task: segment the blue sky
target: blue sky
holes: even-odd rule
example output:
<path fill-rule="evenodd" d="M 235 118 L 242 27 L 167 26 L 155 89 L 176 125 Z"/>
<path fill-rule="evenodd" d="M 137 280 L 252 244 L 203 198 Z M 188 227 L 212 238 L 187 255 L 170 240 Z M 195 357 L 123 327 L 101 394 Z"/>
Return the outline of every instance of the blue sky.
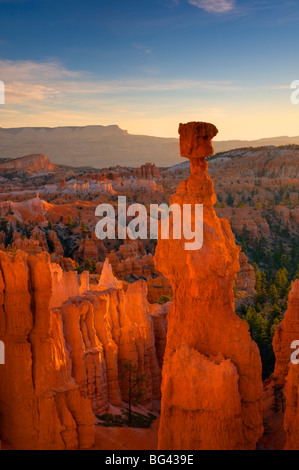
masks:
<path fill-rule="evenodd" d="M 255 138 L 298 134 L 299 107 L 290 103 L 290 83 L 299 78 L 298 44 L 299 40 L 299 1 L 195 0 L 112 0 L 108 1 L 54 0 L 0 0 L 0 78 L 6 85 L 6 104 L 0 106 L 0 127 L 116 124 L 132 133 L 166 136 L 177 136 L 178 122 L 192 120 L 207 120 L 216 124 L 220 131 L 218 139 Z"/>

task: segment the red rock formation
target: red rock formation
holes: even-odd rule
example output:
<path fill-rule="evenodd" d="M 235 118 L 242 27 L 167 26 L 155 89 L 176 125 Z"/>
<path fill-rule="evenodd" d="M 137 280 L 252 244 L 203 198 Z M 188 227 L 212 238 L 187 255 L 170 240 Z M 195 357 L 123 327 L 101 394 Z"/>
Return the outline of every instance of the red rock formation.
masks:
<path fill-rule="evenodd" d="M 91 411 L 90 402 L 80 395 L 79 388 L 71 374 L 72 367 L 66 348 L 59 314 L 49 309 L 51 294 L 51 275 L 48 254 L 42 253 L 34 257 L 29 257 L 24 252 L 18 251 L 15 255 L 0 253 L 1 274 L 0 279 L 0 315 L 1 319 L 0 338 L 5 343 L 6 363 L 0 369 L 0 438 L 7 448 L 18 449 L 63 449 L 88 448 L 94 443 L 94 418 Z"/>
<path fill-rule="evenodd" d="M 150 163 L 146 163 L 139 168 L 136 168 L 133 173 L 134 177 L 142 179 L 150 179 L 155 178 L 160 179 L 161 175 L 159 169 L 157 168 L 155 164 Z"/>
<path fill-rule="evenodd" d="M 106 410 L 108 403 L 108 386 L 106 376 L 107 372 L 103 346 L 96 333 L 94 326 L 95 321 L 93 308 L 92 304 L 82 297 L 72 297 L 59 308 L 56 312 L 61 315 L 65 340 L 72 364 L 72 373 L 76 382 L 79 386 L 81 395 L 90 400 L 93 411 L 96 413 Z"/>
<path fill-rule="evenodd" d="M 153 304 L 159 301 L 159 300 L 162 296 L 166 296 L 172 299 L 173 295 L 171 286 L 168 280 L 163 276 L 160 272 L 158 276 L 150 277 L 150 275 L 147 279 L 148 293 L 148 298 L 149 302 Z"/>
<path fill-rule="evenodd" d="M 38 241 L 42 251 L 48 251 L 48 246 L 45 233 L 36 226 L 35 226 L 31 233 L 30 239 Z"/>
<path fill-rule="evenodd" d="M 246 291 L 252 294 L 255 294 L 255 285 L 256 281 L 254 269 L 248 262 L 248 260 L 244 252 L 240 251 L 239 260 L 240 266 L 240 270 L 237 275 L 236 285 L 237 289 L 244 291 Z"/>
<path fill-rule="evenodd" d="M 111 251 L 107 257 L 113 269 L 114 274 L 119 278 L 123 280 L 132 280 L 132 275 L 141 278 L 146 279 L 148 291 L 148 299 L 150 303 L 156 303 L 164 295 L 172 298 L 172 291 L 169 281 L 158 272 L 155 268 L 152 254 L 145 254 L 145 250 L 141 241 L 137 240 L 126 240 L 119 248 L 119 252 Z M 96 266 L 96 272 L 100 274 L 104 264 L 100 262 Z"/>
<path fill-rule="evenodd" d="M 75 261 L 70 258 L 66 258 L 62 256 L 58 256 L 54 253 L 52 254 L 51 255 L 51 262 L 55 264 L 58 264 L 63 270 L 64 271 L 68 272 L 70 271 L 74 271 L 76 263 L 75 262 Z"/>
<path fill-rule="evenodd" d="M 292 450 L 299 450 L 299 365 L 291 364 L 291 354 L 294 350 L 291 349 L 291 344 L 295 341 L 299 341 L 299 280 L 296 280 L 292 285 L 288 301 L 288 307 L 281 322 L 276 328 L 273 340 L 273 347 L 276 359 L 275 368 L 272 378 L 273 382 L 276 387 L 284 387 L 284 394 L 286 402 L 284 420 L 284 427 L 286 434 L 286 442 L 285 449 Z"/>
<path fill-rule="evenodd" d="M 147 301 L 146 283 L 142 281 L 129 285 L 125 293 L 122 283 L 115 279 L 107 264 L 98 286 L 89 286 L 87 273 L 63 272 L 59 265 L 51 265 L 49 254 L 43 252 L 36 256 L 30 256 L 19 250 L 16 254 L 0 253 L 0 340 L 5 343 L 6 363 L 0 367 L 0 439 L 8 449 L 65 449 L 88 448 L 92 446 L 94 437 L 94 414 L 108 410 L 109 403 L 122 407 L 122 399 L 127 399 L 127 385 L 123 382 L 119 372 L 123 361 L 130 359 L 138 366 L 139 371 L 146 374 L 144 404 L 151 408 L 154 400 L 160 398 L 161 370 L 157 356 L 156 342 L 161 352 L 161 338 L 155 338 L 151 309 L 155 310 L 155 317 L 164 316 L 165 306 L 150 307 Z"/>
<path fill-rule="evenodd" d="M 159 240 L 154 260 L 156 266 L 170 281 L 174 297 L 168 316 L 167 343 L 162 375 L 162 404 L 159 434 L 159 449 L 254 449 L 263 430 L 262 421 L 262 396 L 261 363 L 257 345 L 251 340 L 247 325 L 234 312 L 233 282 L 239 270 L 239 249 L 236 245 L 228 222 L 217 218 L 213 206 L 216 201 L 212 180 L 207 173 L 207 164 L 203 158 L 211 154 L 211 138 L 218 132 L 214 126 L 200 123 L 191 123 L 186 125 L 180 125 L 182 155 L 191 158 L 191 174 L 188 180 L 181 183 L 170 202 L 180 204 L 203 204 L 203 247 L 196 251 L 184 251 L 185 240 Z"/>
<path fill-rule="evenodd" d="M 64 254 L 64 251 L 61 243 L 55 231 L 51 230 L 49 230 L 48 233 L 48 239 L 52 242 L 53 246 L 53 253 L 54 253 L 59 256 Z"/>
<path fill-rule="evenodd" d="M 87 291 L 80 296 L 70 298 L 60 308 L 66 341 L 73 364 L 73 371 L 76 382 L 80 384 L 81 395 L 91 400 L 94 412 L 100 413 L 105 411 L 110 403 L 115 406 L 122 406 L 122 400 L 128 400 L 127 383 L 123 381 L 119 371 L 123 362 L 129 359 L 138 366 L 139 373 L 146 373 L 144 404 L 152 408 L 153 399 L 159 399 L 160 393 L 161 371 L 157 356 L 153 323 L 147 298 L 146 285 L 144 281 L 139 281 L 129 285 L 125 293 L 121 282 L 117 281 L 110 271 L 102 274 L 99 284 L 91 291 Z M 156 316 L 163 310 L 163 306 L 157 306 Z M 103 270 L 108 270 L 107 261 Z M 99 353 L 103 359 L 98 361 Z"/>
<path fill-rule="evenodd" d="M 192 174 L 200 173 L 207 168 L 207 164 L 205 162 L 205 158 L 213 154 L 212 139 L 218 134 L 218 130 L 213 124 L 200 122 L 191 122 L 187 124 L 180 124 L 179 128 L 180 140 L 180 151 L 183 158 L 190 158 L 190 169 Z"/>
<path fill-rule="evenodd" d="M 287 374 L 284 392 L 286 404 L 284 419 L 284 427 L 286 434 L 286 443 L 284 449 L 287 450 L 299 450 L 299 365 L 290 364 L 288 374 Z"/>
<path fill-rule="evenodd" d="M 140 276 L 147 276 L 156 270 L 154 268 L 153 258 L 152 254 L 146 255 L 139 259 L 136 255 L 131 258 L 127 258 L 120 260 L 117 255 L 113 250 L 108 256 L 109 261 L 113 268 L 114 274 L 124 280 L 127 276 L 133 275 Z M 98 271 L 102 270 L 103 263 L 98 263 Z"/>
<path fill-rule="evenodd" d="M 30 255 L 35 255 L 42 252 L 42 249 L 38 240 L 30 238 L 30 239 L 26 238 L 22 238 L 20 234 L 18 232 L 14 232 L 14 240 L 11 246 L 12 250 L 21 250 L 29 254 Z M 10 248 L 8 245 L 8 249 Z"/>
<path fill-rule="evenodd" d="M 116 253 L 113 250 L 108 256 L 109 261 L 113 267 L 113 271 L 118 278 L 125 280 L 129 279 L 133 276 L 146 278 L 146 280 L 148 291 L 148 301 L 153 304 L 159 301 L 162 296 L 167 296 L 172 299 L 172 290 L 169 282 L 161 273 L 157 272 L 154 266 L 153 256 L 150 254 L 146 255 L 141 258 L 134 257 L 125 259 L 120 262 Z M 103 263 L 97 263 L 96 267 L 96 271 L 99 275 L 103 268 Z"/>
<path fill-rule="evenodd" d="M 235 307 L 237 311 L 241 306 L 246 305 L 253 305 L 256 292 L 255 289 L 255 285 L 256 281 L 254 268 L 249 264 L 246 256 L 241 250 L 239 257 L 240 270 L 237 275 L 237 278 L 234 283 L 235 291 Z"/>
<path fill-rule="evenodd" d="M 33 173 L 37 173 L 43 171 L 50 171 L 54 170 L 58 167 L 52 163 L 45 155 L 41 154 L 34 154 L 22 157 L 0 164 L 0 172 L 8 170 L 15 171 L 21 171 L 27 170 Z"/>
<path fill-rule="evenodd" d="M 142 241 L 138 240 L 134 240 L 128 239 L 124 241 L 124 242 L 119 248 L 119 253 L 122 259 L 125 259 L 131 257 L 140 256 L 138 257 L 143 256 L 146 254 Z"/>
<path fill-rule="evenodd" d="M 273 374 L 273 379 L 278 386 L 284 386 L 285 380 L 288 373 L 288 367 L 290 363 L 290 358 L 292 351 L 290 347 L 293 341 L 299 340 L 299 280 L 292 283 L 292 287 L 289 294 L 288 303 L 288 307 L 280 324 L 275 327 L 276 329 L 273 340 L 273 348 L 276 360 L 274 373 Z"/>
<path fill-rule="evenodd" d="M 79 275 L 78 275 L 76 271 L 71 271 L 65 272 L 58 264 L 52 263 L 50 266 L 52 281 L 52 294 L 50 304 L 50 308 L 55 308 L 59 307 L 71 297 L 74 297 L 82 294 L 89 289 L 89 273 L 86 271 Z"/>
<path fill-rule="evenodd" d="M 81 240 L 79 248 L 76 254 L 76 259 L 81 261 L 84 260 L 89 259 L 92 261 L 98 261 L 99 257 L 99 254 L 97 244 L 88 236 L 84 237 L 86 238 L 81 238 Z"/>
<path fill-rule="evenodd" d="M 149 308 L 150 308 L 150 313 L 153 323 L 154 328 L 155 344 L 157 355 L 159 362 L 160 367 L 162 368 L 163 364 L 164 357 L 166 345 L 167 327 L 167 316 L 172 302 L 168 302 L 163 305 L 155 304 L 151 304 Z"/>

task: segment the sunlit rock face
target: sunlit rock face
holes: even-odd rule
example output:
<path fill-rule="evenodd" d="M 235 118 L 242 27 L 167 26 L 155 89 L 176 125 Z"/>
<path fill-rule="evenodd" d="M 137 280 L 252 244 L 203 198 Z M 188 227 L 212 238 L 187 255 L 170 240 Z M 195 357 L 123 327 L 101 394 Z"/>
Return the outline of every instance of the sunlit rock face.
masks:
<path fill-rule="evenodd" d="M 180 184 L 175 195 L 171 197 L 171 204 L 203 204 L 203 247 L 198 251 L 185 251 L 185 239 L 159 240 L 154 259 L 156 267 L 170 281 L 173 292 L 173 302 L 168 315 L 167 343 L 162 374 L 162 404 L 159 434 L 159 449 L 254 449 L 263 431 L 262 420 L 262 367 L 257 345 L 251 340 L 247 325 L 235 314 L 234 305 L 233 283 L 239 270 L 239 251 L 227 219 L 218 219 L 213 207 L 216 201 L 212 180 L 207 173 L 207 164 L 203 158 L 212 153 L 211 138 L 218 132 L 214 126 L 204 123 L 190 123 L 179 127 L 182 155 L 193 161 L 190 178 Z"/>
<path fill-rule="evenodd" d="M 286 378 L 286 382 L 284 392 L 286 403 L 285 413 L 284 418 L 284 427 L 286 434 L 286 443 L 284 449 L 287 450 L 299 450 L 299 366 L 294 364 L 290 364 L 288 374 Z"/>
<path fill-rule="evenodd" d="M 0 171 L 7 170 L 11 170 L 15 171 L 20 170 L 27 170 L 33 173 L 37 173 L 43 171 L 51 171 L 57 168 L 45 155 L 41 154 L 33 154 L 27 156 L 21 157 L 5 163 L 0 163 Z"/>
<path fill-rule="evenodd" d="M 19 249 L 15 254 L 0 252 L 0 339 L 5 345 L 6 360 L 0 369 L 0 440 L 7 449 L 87 449 L 93 445 L 95 415 L 105 412 L 110 404 L 121 407 L 128 398 L 127 384 L 123 380 L 121 372 L 122 363 L 131 359 L 141 373 L 146 373 L 143 404 L 151 410 L 154 400 L 160 399 L 161 363 L 163 352 L 163 326 L 166 330 L 166 317 L 169 305 L 150 305 L 147 300 L 147 289 L 145 281 L 139 281 L 129 285 L 125 291 L 122 283 L 115 278 L 107 259 L 99 285 L 89 285 L 88 273 L 64 272 L 59 265 L 50 263 L 50 254 L 43 252 L 33 257 Z"/>
<path fill-rule="evenodd" d="M 238 274 L 237 273 L 236 288 L 242 291 L 246 291 L 250 293 L 255 294 L 255 282 L 256 284 L 255 273 L 254 269 L 248 262 L 248 260 L 245 254 L 241 251 L 239 256 L 240 270 Z"/>
<path fill-rule="evenodd" d="M 67 449 L 88 448 L 94 443 L 94 418 L 89 401 L 80 394 L 80 390 L 71 373 L 71 365 L 63 334 L 61 318 L 58 312 L 54 312 L 49 309 L 52 290 L 51 273 L 48 253 L 42 253 L 32 257 L 19 250 L 15 255 L 0 252 L 1 273 L 0 278 L 0 338 L 5 343 L 6 360 L 0 371 L 0 438 L 6 447 L 14 449 Z"/>
<path fill-rule="evenodd" d="M 116 288 L 120 288 L 122 286 L 122 282 L 117 280 L 113 274 L 111 265 L 109 262 L 108 258 L 106 258 L 103 267 L 98 285 L 98 288 L 103 290 L 108 289 L 112 287 Z"/>
<path fill-rule="evenodd" d="M 98 261 L 99 257 L 98 249 L 96 243 L 88 236 L 86 237 L 81 239 L 79 248 L 76 254 L 76 259 L 79 260 L 89 259 L 92 261 Z"/>
<path fill-rule="evenodd" d="M 159 170 L 156 166 L 156 165 L 151 163 L 147 163 L 138 168 L 134 169 L 133 175 L 137 178 L 142 179 L 150 179 L 155 178 L 160 179 L 161 175 Z"/>
<path fill-rule="evenodd" d="M 273 348 L 275 355 L 275 369 L 273 374 L 273 378 L 278 386 L 284 386 L 286 377 L 288 373 L 288 369 L 290 362 L 290 358 L 292 351 L 290 347 L 293 341 L 299 340 L 299 280 L 295 280 L 292 284 L 288 299 L 288 306 L 283 319 L 276 327 L 273 340 Z"/>
<path fill-rule="evenodd" d="M 299 340 L 299 280 L 295 280 L 292 284 L 291 290 L 289 294 L 288 303 L 288 307 L 281 322 L 276 328 L 273 340 L 273 347 L 276 359 L 275 370 L 272 377 L 276 386 L 280 387 L 284 387 L 285 405 L 284 427 L 286 434 L 286 442 L 285 449 L 292 450 L 299 450 L 299 364 L 291 364 L 291 353 L 295 351 L 290 348 L 292 343 Z"/>
<path fill-rule="evenodd" d="M 218 130 L 213 124 L 202 122 L 189 122 L 188 124 L 179 124 L 180 144 L 180 152 L 182 157 L 190 159 L 190 165 L 191 173 L 201 172 L 202 165 L 205 168 L 205 158 L 211 156 L 214 152 L 212 144 L 212 139 L 218 134 Z"/>
<path fill-rule="evenodd" d="M 91 399 L 94 412 L 100 413 L 106 410 L 109 403 L 115 406 L 122 406 L 122 400 L 128 400 L 127 382 L 122 378 L 122 363 L 129 359 L 136 364 L 140 373 L 145 373 L 143 404 L 152 409 L 153 399 L 160 399 L 161 371 L 157 357 L 153 324 L 147 300 L 147 290 L 145 281 L 138 281 L 129 285 L 126 293 L 121 286 L 104 288 L 100 285 L 100 290 L 91 290 L 78 297 L 72 297 L 60 307 L 60 311 L 62 316 L 66 341 L 73 364 L 73 372 L 77 383 L 79 383 L 82 395 Z"/>

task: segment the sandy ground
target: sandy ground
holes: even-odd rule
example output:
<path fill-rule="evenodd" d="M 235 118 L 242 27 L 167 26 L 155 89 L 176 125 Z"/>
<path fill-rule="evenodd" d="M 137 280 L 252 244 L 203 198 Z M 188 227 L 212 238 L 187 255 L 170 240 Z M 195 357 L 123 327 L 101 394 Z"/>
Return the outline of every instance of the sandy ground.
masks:
<path fill-rule="evenodd" d="M 158 441 L 159 416 L 159 412 L 158 412 L 161 403 L 155 402 L 156 409 L 150 411 L 157 416 L 156 420 L 152 423 L 151 428 L 147 429 L 137 428 L 115 427 L 105 427 L 98 424 L 95 425 L 95 444 L 91 450 L 156 450 Z M 140 405 L 132 406 L 132 410 L 146 415 L 149 411 L 149 410 Z M 122 413 L 120 409 L 110 405 L 108 412 L 114 415 Z"/>
<path fill-rule="evenodd" d="M 284 415 L 281 404 L 279 412 L 275 412 L 273 409 L 274 396 L 273 391 L 273 383 L 271 377 L 264 382 L 263 408 L 264 426 L 264 435 L 259 441 L 257 445 L 257 449 L 262 450 L 282 450 L 285 444 L 286 438 L 285 432 L 283 427 Z"/>
<path fill-rule="evenodd" d="M 100 425 L 95 425 L 95 444 L 91 450 L 156 450 L 158 441 L 159 416 L 149 429 L 109 427 L 104 427 Z M 257 450 L 283 450 L 285 443 L 285 433 L 283 427 L 283 412 L 275 413 L 271 410 L 273 399 L 271 394 L 266 401 L 265 399 L 264 420 L 265 432 L 263 437 L 259 441 L 257 445 Z M 119 414 L 121 410 L 110 406 L 109 412 L 113 414 Z M 145 412 L 149 411 L 141 407 L 134 407 L 135 411 Z M 157 416 L 159 412 L 154 412 Z"/>
<path fill-rule="evenodd" d="M 277 413 L 271 417 L 266 420 L 265 425 L 265 433 L 263 437 L 259 441 L 257 447 L 260 450 L 283 450 L 285 444 L 286 438 L 285 432 L 283 426 L 283 417 L 284 419 L 283 413 Z"/>
<path fill-rule="evenodd" d="M 105 427 L 98 425 L 95 426 L 95 445 L 91 450 L 157 450 L 158 435 L 159 419 L 157 418 L 153 423 L 150 429 L 129 428 L 109 427 Z"/>

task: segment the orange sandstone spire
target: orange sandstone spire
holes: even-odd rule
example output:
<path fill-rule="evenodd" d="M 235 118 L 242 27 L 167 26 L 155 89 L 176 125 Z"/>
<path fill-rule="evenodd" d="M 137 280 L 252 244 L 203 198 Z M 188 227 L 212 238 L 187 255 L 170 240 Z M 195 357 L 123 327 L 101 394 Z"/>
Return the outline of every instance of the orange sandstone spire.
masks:
<path fill-rule="evenodd" d="M 216 201 L 212 180 L 208 174 L 205 158 L 213 153 L 212 138 L 218 130 L 211 124 L 193 122 L 179 126 L 181 155 L 190 158 L 191 172 L 189 178 L 178 186 L 176 194 L 171 197 L 170 204 L 203 204 L 203 247 L 198 251 L 185 251 L 185 239 L 158 240 L 154 261 L 157 269 L 170 281 L 173 291 L 173 302 L 168 315 L 167 343 L 162 374 L 162 398 L 159 434 L 159 449 L 195 450 L 200 449 L 254 449 L 263 431 L 262 420 L 262 369 L 258 347 L 251 339 L 247 325 L 235 314 L 234 303 L 233 283 L 239 270 L 239 248 L 236 244 L 228 221 L 217 217 L 213 206 Z"/>
<path fill-rule="evenodd" d="M 276 359 L 275 370 L 272 377 L 276 386 L 284 388 L 284 392 L 285 400 L 284 429 L 286 433 L 286 441 L 285 450 L 299 450 L 299 409 L 298 405 L 299 401 L 299 365 L 291 362 L 291 353 L 296 351 L 291 348 L 292 342 L 299 340 L 299 278 L 292 283 L 288 301 L 288 306 L 283 319 L 276 328 L 273 340 L 273 347 Z"/>

